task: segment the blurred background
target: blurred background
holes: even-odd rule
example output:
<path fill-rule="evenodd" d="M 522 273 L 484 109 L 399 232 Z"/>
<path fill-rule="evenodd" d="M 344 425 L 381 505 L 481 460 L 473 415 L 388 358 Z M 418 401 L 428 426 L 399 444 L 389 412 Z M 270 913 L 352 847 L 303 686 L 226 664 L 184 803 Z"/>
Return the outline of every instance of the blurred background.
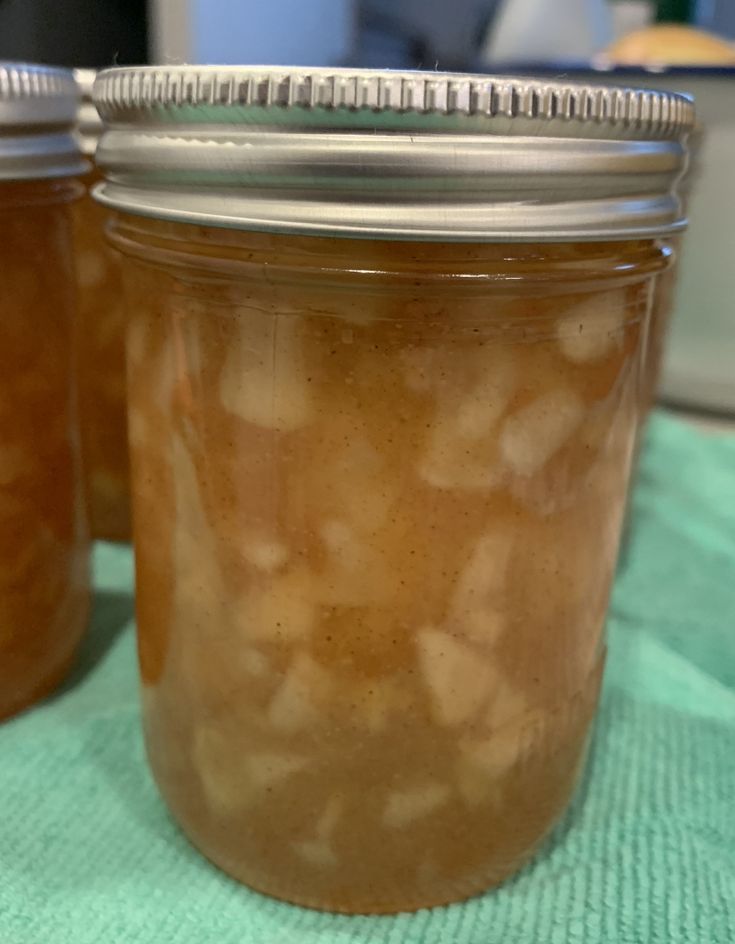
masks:
<path fill-rule="evenodd" d="M 0 0 L 0 57 L 80 67 L 141 63 L 247 63 L 529 73 L 587 81 L 667 88 L 695 95 L 701 120 L 688 187 L 691 225 L 682 256 L 675 311 L 662 378 L 662 397 L 671 405 L 735 416 L 735 318 L 730 300 L 735 296 L 735 190 L 730 182 L 735 155 L 735 0 L 266 0 Z"/>
<path fill-rule="evenodd" d="M 43 61 L 54 64 L 93 67 L 151 61 L 214 63 L 250 63 L 408 68 L 475 69 L 483 63 L 582 61 L 590 57 L 630 31 L 657 22 L 689 23 L 735 40 L 735 3 L 731 0 L 267 0 L 111 0 L 0 0 L 0 57 Z"/>

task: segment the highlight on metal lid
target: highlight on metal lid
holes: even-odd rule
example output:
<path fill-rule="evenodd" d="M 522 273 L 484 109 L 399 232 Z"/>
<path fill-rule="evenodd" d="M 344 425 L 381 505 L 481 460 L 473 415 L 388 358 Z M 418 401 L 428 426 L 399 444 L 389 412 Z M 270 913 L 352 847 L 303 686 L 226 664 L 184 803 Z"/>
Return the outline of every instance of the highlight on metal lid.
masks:
<path fill-rule="evenodd" d="M 76 138 L 83 153 L 90 156 L 94 155 L 98 141 L 103 129 L 103 123 L 92 99 L 92 90 L 97 73 L 95 69 L 79 69 L 74 69 L 73 74 L 77 84 L 79 98 L 77 107 L 76 122 Z"/>
<path fill-rule="evenodd" d="M 673 93 L 520 78 L 426 72 L 383 72 L 370 70 L 176 66 L 111 69 L 97 75 L 93 99 L 107 127 L 97 157 L 108 178 L 96 194 L 103 203 L 133 212 L 192 222 L 297 233 L 413 239 L 590 239 L 662 234 L 684 227 L 676 186 L 686 162 L 686 138 L 694 123 L 694 105 L 688 97 Z"/>
<path fill-rule="evenodd" d="M 0 180 L 24 180 L 70 176 L 84 173 L 87 167 L 73 138 L 72 127 L 76 117 L 78 90 L 71 70 L 28 63 L 0 62 Z"/>

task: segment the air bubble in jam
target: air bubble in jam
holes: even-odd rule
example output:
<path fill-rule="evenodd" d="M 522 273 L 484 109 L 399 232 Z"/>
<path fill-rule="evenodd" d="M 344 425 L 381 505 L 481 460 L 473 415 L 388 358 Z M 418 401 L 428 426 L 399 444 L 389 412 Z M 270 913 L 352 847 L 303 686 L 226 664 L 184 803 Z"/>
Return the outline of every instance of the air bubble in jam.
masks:
<path fill-rule="evenodd" d="M 603 631 L 636 422 L 642 310 L 631 311 L 620 275 L 643 284 L 660 262 L 656 243 L 515 246 L 384 243 L 250 234 L 120 218 L 115 227 L 142 251 L 154 239 L 161 263 L 156 270 L 130 262 L 132 362 L 131 429 L 146 431 L 132 438 L 136 498 L 148 514 L 137 571 L 148 754 L 162 790 L 188 834 L 210 858 L 246 884 L 296 903 L 345 912 L 388 912 L 436 905 L 475 894 L 505 879 L 530 856 L 570 801 L 598 696 L 604 650 Z M 201 271 L 217 252 L 246 261 L 245 274 L 268 262 L 268 280 L 233 275 L 204 278 L 164 264 L 169 243 L 180 252 L 185 231 L 186 249 Z M 162 362 L 176 334 L 186 339 L 175 382 L 190 394 L 152 398 Z M 491 273 L 479 290 L 457 275 Z M 155 479 L 158 501 L 151 505 L 148 476 Z M 154 599 L 180 603 L 154 611 Z M 572 319 L 584 329 L 571 343 Z M 590 287 L 574 283 L 574 265 Z"/>

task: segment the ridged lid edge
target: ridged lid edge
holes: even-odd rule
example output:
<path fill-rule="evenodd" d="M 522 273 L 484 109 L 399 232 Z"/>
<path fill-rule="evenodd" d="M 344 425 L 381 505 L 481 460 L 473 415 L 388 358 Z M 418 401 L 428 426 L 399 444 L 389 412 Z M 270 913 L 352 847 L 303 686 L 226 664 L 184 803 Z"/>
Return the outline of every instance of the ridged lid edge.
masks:
<path fill-rule="evenodd" d="M 79 93 L 71 70 L 22 62 L 0 62 L 0 181 L 27 180 L 73 176 L 87 172 L 88 164 L 82 158 L 72 134 L 72 127 L 76 118 Z"/>
<path fill-rule="evenodd" d="M 74 119 L 74 104 L 78 95 L 77 87 L 71 70 L 28 63 L 12 62 L 0 62 L 0 106 L 6 109 L 14 104 L 23 105 L 29 102 L 55 104 L 59 111 L 59 121 Z"/>
<path fill-rule="evenodd" d="M 93 92 L 101 117 L 111 122 L 160 117 L 161 110 L 186 109 L 186 120 L 197 123 L 196 108 L 277 110 L 285 125 L 313 111 L 329 124 L 329 114 L 368 112 L 377 119 L 388 114 L 413 114 L 447 119 L 447 130 L 459 130 L 451 119 L 483 119 L 475 129 L 463 123 L 462 132 L 487 131 L 486 122 L 502 118 L 506 134 L 508 125 L 519 124 L 519 134 L 528 122 L 573 125 L 575 135 L 599 137 L 602 125 L 609 129 L 612 137 L 652 139 L 677 138 L 692 129 L 695 117 L 693 101 L 684 95 L 667 92 L 519 78 L 422 72 L 392 72 L 252 67 L 198 67 L 178 66 L 113 69 L 99 73 Z"/>

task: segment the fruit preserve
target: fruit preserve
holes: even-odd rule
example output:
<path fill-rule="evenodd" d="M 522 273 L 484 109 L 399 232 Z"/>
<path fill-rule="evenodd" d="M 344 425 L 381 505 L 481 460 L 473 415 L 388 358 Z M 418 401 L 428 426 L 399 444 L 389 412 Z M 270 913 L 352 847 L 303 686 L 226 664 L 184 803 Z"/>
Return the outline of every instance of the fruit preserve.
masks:
<path fill-rule="evenodd" d="M 669 255 L 642 224 L 608 225 L 615 238 L 589 238 L 576 207 L 559 239 L 539 211 L 502 207 L 504 189 L 535 183 L 495 175 L 482 149 L 494 147 L 491 129 L 452 143 L 433 132 L 409 141 L 360 132 L 324 142 L 324 123 L 379 121 L 339 109 L 313 115 L 318 132 L 272 130 L 266 120 L 288 122 L 292 100 L 304 93 L 299 75 L 197 70 L 201 108 L 176 110 L 188 71 L 171 69 L 164 90 L 147 70 L 114 70 L 98 81 L 98 101 L 114 128 L 100 158 L 109 175 L 98 196 L 116 209 L 110 237 L 123 254 L 129 302 L 128 365 L 139 645 L 147 751 L 158 784 L 184 830 L 208 858 L 248 885 L 291 902 L 343 912 L 395 912 L 455 901 L 496 885 L 526 862 L 566 807 L 582 766 L 602 679 L 605 619 L 641 408 L 645 339 Z M 171 135 L 196 141 L 201 114 L 201 147 L 170 168 L 164 188 L 139 168 L 155 164 L 156 138 L 169 132 L 147 108 L 149 99 L 170 108 Z M 211 104 L 249 118 L 247 130 L 211 129 L 219 113 Z M 218 177 L 204 155 L 215 139 L 226 150 Z M 480 146 L 477 178 L 451 175 Z M 401 114 L 378 96 L 379 120 L 400 125 Z M 382 163 L 403 147 L 409 162 L 402 170 Z M 141 137 L 113 136 L 118 123 L 142 128 Z M 231 144 L 249 142 L 240 164 Z M 389 176 L 367 185 L 376 165 Z M 308 127 L 311 105 L 293 119 Z M 491 80 L 470 79 L 477 95 Z M 675 201 L 666 227 L 679 225 Z M 338 96 L 331 78 L 322 95 Z"/>
<path fill-rule="evenodd" d="M 3 262 L 0 280 L 0 551 L 4 562 L 0 572 L 0 719 L 13 714 L 49 692 L 60 682 L 71 662 L 85 625 L 88 606 L 88 548 L 81 485 L 74 375 L 74 302 L 69 201 L 79 196 L 80 185 L 70 177 L 84 170 L 70 137 L 53 128 L 53 138 L 27 138 L 30 124 L 72 122 L 74 106 L 73 81 L 65 71 L 10 64 L 0 66 L 0 99 L 3 103 L 5 141 L 0 143 L 0 222 L 3 234 Z"/>
<path fill-rule="evenodd" d="M 106 212 L 87 192 L 73 207 L 75 258 L 78 292 L 79 323 L 78 368 L 79 403 L 86 495 L 92 537 L 118 541 L 130 540 L 129 481 L 124 343 L 125 319 L 119 263 L 105 237 Z M 83 152 L 93 157 L 101 127 L 96 111 L 88 98 L 94 73 L 89 70 L 77 70 L 77 78 L 85 96 L 79 111 L 79 138 Z M 85 179 L 90 189 L 102 178 L 96 169 Z"/>
<path fill-rule="evenodd" d="M 105 238 L 104 227 L 108 213 L 86 193 L 74 207 L 74 239 L 80 327 L 78 353 L 79 410 L 84 462 L 85 488 L 92 537 L 117 541 L 130 540 L 129 482 L 125 366 L 125 320 L 119 264 Z M 90 179 L 99 181 L 99 174 L 92 173 Z"/>

